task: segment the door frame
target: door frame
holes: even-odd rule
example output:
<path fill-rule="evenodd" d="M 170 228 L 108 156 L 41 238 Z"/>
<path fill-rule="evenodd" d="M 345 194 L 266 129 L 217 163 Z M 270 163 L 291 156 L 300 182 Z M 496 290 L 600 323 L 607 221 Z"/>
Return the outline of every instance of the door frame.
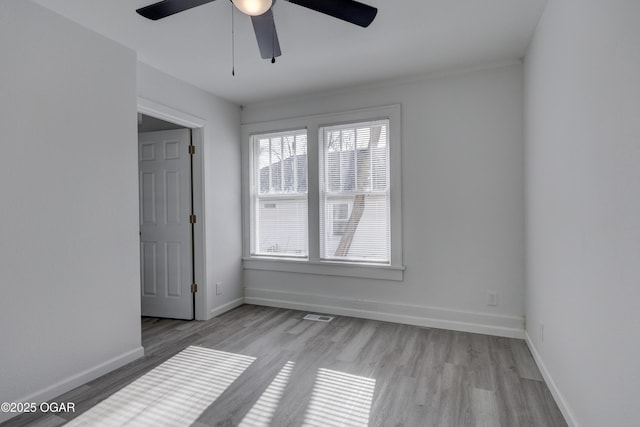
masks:
<path fill-rule="evenodd" d="M 207 320 L 207 298 L 205 254 L 205 241 L 204 182 L 203 148 L 204 142 L 204 130 L 207 124 L 206 120 L 155 102 L 142 97 L 137 97 L 137 112 L 191 129 L 191 138 L 196 150 L 192 160 L 193 209 L 197 219 L 194 225 L 194 239 L 193 243 L 194 253 L 194 271 L 195 283 L 199 286 L 194 296 L 195 300 L 195 309 L 194 316 L 195 320 Z"/>

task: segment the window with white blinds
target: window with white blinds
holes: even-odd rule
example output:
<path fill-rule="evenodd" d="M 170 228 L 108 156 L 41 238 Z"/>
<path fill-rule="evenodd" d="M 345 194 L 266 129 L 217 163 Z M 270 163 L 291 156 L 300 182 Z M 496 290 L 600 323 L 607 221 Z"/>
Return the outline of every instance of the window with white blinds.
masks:
<path fill-rule="evenodd" d="M 390 207 L 389 120 L 377 120 L 337 126 L 320 127 L 319 131 L 321 140 L 320 181 L 320 258 L 325 260 L 380 263 L 389 264 L 391 256 Z"/>
<path fill-rule="evenodd" d="M 308 206 L 307 195 L 308 191 L 307 168 L 307 138 L 306 129 L 292 131 L 258 135 L 252 137 L 253 144 L 252 179 L 252 255 L 289 257 L 308 257 Z"/>
<path fill-rule="evenodd" d="M 244 177 L 242 191 L 243 205 L 249 208 L 243 211 L 243 268 L 249 270 L 354 277 L 381 280 L 403 280 L 404 271 L 402 250 L 401 147 L 400 104 L 362 109 L 242 124 L 242 162 Z"/>

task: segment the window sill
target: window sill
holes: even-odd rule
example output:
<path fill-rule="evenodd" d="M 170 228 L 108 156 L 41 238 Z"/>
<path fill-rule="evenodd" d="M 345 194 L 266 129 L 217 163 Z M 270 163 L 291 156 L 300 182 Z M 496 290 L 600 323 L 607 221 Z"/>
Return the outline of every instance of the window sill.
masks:
<path fill-rule="evenodd" d="M 282 259 L 251 257 L 243 257 L 243 268 L 247 270 L 257 270 L 274 271 L 307 274 L 362 278 L 397 281 L 403 281 L 404 266 L 398 266 L 367 264 L 359 264 L 325 261 L 312 261 L 304 260 Z"/>

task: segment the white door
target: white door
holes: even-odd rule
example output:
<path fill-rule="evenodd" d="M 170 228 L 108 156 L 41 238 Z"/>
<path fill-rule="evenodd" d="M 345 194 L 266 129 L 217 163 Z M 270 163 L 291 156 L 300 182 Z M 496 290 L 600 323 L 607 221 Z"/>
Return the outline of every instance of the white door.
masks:
<path fill-rule="evenodd" d="M 183 319 L 193 319 L 193 295 L 191 291 L 192 268 L 191 255 L 191 161 L 189 152 L 190 134 L 189 129 L 139 133 L 139 185 L 140 207 L 141 271 L 141 287 L 142 315 Z"/>

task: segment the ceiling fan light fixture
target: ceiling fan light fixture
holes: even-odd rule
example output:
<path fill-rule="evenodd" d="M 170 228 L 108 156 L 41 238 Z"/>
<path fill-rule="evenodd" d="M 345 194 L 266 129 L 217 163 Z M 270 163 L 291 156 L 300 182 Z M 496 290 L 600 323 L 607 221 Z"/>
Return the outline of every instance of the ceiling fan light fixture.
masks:
<path fill-rule="evenodd" d="M 250 16 L 257 16 L 261 15 L 265 13 L 271 8 L 272 4 L 272 0 L 232 0 L 233 4 L 243 13 Z"/>

